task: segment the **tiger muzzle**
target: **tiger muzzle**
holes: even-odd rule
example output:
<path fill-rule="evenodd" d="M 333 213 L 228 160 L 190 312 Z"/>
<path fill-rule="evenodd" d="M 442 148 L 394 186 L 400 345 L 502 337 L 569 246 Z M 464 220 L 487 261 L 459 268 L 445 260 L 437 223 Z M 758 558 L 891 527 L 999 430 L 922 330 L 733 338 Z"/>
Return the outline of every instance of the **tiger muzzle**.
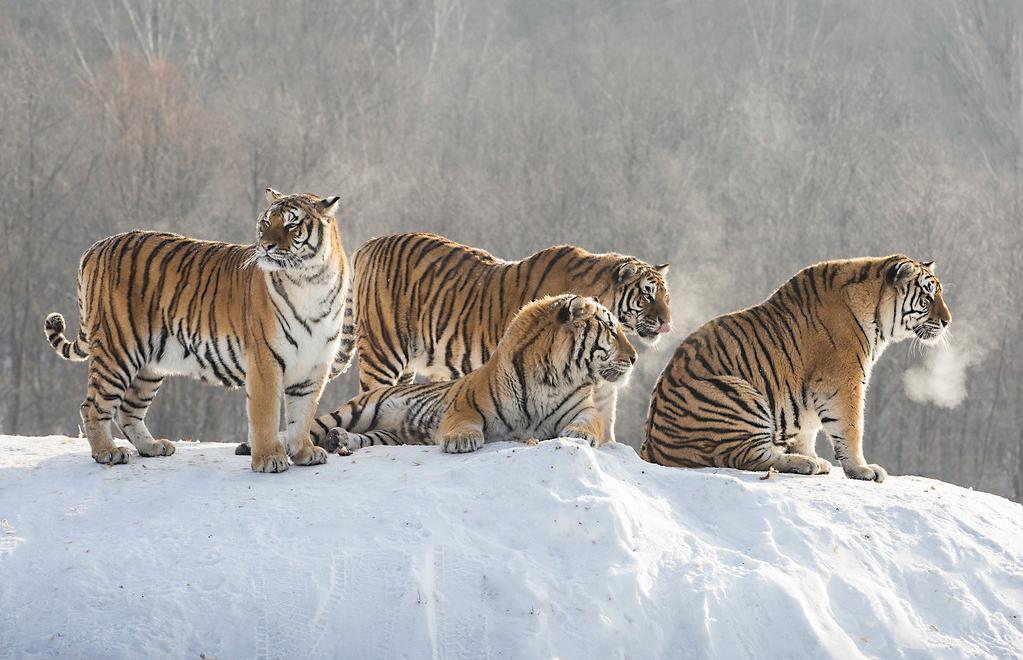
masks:
<path fill-rule="evenodd" d="M 630 372 L 636 360 L 635 354 L 632 354 L 628 360 L 617 360 L 599 371 L 601 378 L 609 382 L 615 382 L 621 379 Z"/>

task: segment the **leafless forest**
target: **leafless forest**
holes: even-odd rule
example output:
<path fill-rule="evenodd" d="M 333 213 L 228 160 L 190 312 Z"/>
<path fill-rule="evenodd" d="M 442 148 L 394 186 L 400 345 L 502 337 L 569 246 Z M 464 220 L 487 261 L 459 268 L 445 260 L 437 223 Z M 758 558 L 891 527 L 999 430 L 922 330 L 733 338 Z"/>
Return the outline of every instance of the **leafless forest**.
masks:
<path fill-rule="evenodd" d="M 798 268 L 823 259 L 902 252 L 936 262 L 953 315 L 951 350 L 918 350 L 907 343 L 889 349 L 874 372 L 868 406 L 866 455 L 897 474 L 924 474 L 1023 500 L 1023 390 L 1021 216 L 1023 200 L 1023 14 L 1017 2 L 984 0 L 834 1 L 477 0 L 229 1 L 203 0 L 4 0 L 0 6 L 0 177 L 4 210 L 0 246 L 0 431 L 19 434 L 76 433 L 87 370 L 58 360 L 43 339 L 42 320 L 52 310 L 76 319 L 75 274 L 80 253 L 100 237 L 133 228 L 151 228 L 238 242 L 251 242 L 265 187 L 342 195 L 341 230 L 349 252 L 371 236 L 397 231 L 430 230 L 513 259 L 564 241 L 671 264 L 675 330 L 655 348 L 646 351 L 620 409 L 618 437 L 638 446 L 651 384 L 681 337 L 711 316 L 761 301 Z M 178 379 L 166 384 L 150 415 L 153 431 L 166 437 L 237 442 L 245 434 L 244 395 Z M 337 405 L 356 389 L 348 376 L 331 385 L 320 408 Z"/>

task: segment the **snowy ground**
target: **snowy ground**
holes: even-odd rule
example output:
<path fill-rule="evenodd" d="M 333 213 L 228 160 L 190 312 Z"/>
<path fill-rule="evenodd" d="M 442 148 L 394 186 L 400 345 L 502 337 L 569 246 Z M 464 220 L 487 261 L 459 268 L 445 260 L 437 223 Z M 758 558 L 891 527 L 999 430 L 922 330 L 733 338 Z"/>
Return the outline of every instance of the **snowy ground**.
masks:
<path fill-rule="evenodd" d="M 770 477 L 725 470 L 678 471 L 645 464 L 625 445 L 592 450 L 571 441 L 550 441 L 534 447 L 499 442 L 471 455 L 453 456 L 423 447 L 376 448 L 279 475 L 254 474 L 229 445 L 180 443 L 173 458 L 134 459 L 128 466 L 100 467 L 90 459 L 84 439 L 0 437 L 0 657 L 216 657 L 476 658 L 861 657 L 1019 657 L 1023 648 L 1023 507 L 1001 498 L 921 478 L 895 477 L 881 484 L 848 481 L 836 470 L 830 477 Z"/>

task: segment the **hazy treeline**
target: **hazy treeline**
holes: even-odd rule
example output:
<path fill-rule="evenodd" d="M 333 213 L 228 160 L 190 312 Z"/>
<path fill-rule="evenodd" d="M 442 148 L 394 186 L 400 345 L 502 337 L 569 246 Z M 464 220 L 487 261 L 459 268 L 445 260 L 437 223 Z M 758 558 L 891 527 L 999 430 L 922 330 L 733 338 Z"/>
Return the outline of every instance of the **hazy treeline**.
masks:
<path fill-rule="evenodd" d="M 5 1 L 0 7 L 0 178 L 3 203 L 0 269 L 0 429 L 9 434 L 76 433 L 86 367 L 60 362 L 44 342 L 41 326 L 46 313 L 60 310 L 75 325 L 75 272 L 81 252 L 100 237 L 139 226 L 244 243 L 252 240 L 263 187 L 342 195 L 341 228 L 349 252 L 373 235 L 406 230 L 434 231 L 512 259 L 561 241 L 671 264 L 675 331 L 654 350 L 642 351 L 639 373 L 620 407 L 618 438 L 639 445 L 651 383 L 682 336 L 713 315 L 761 301 L 798 268 L 823 259 L 902 252 L 936 262 L 954 318 L 952 352 L 916 352 L 908 343 L 889 350 L 873 373 L 865 441 L 867 458 L 897 473 L 923 474 L 1023 499 L 1023 351 L 1020 321 L 1023 178 L 1023 26 L 1016 2 L 928 0 L 662 2 L 653 0 L 358 0 L 350 1 L 83 0 L 79 2 Z M 151 428 L 164 437 L 235 441 L 245 436 L 244 396 L 180 379 L 166 383 L 150 414 Z M 320 409 L 335 406 L 355 391 L 353 377 L 331 384 Z"/>

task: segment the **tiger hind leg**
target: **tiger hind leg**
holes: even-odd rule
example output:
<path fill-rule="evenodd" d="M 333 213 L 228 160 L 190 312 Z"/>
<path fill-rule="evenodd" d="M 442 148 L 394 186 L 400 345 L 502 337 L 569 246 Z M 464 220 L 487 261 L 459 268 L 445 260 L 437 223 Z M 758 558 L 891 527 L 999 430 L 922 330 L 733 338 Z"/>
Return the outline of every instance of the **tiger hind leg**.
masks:
<path fill-rule="evenodd" d="M 409 370 L 409 358 L 403 350 L 388 350 L 372 341 L 367 336 L 359 336 L 357 343 L 357 350 L 359 357 L 359 373 L 360 393 L 364 393 L 380 387 L 386 387 L 398 384 L 407 376 L 410 384 L 414 379 L 415 373 Z"/>
<path fill-rule="evenodd" d="M 818 470 L 816 474 L 829 474 L 832 466 L 831 462 L 825 458 L 818 456 L 816 451 L 815 444 L 817 433 L 817 429 L 809 429 L 802 432 L 788 444 L 787 453 L 791 455 L 799 455 L 806 456 L 816 461 L 818 465 Z"/>
<path fill-rule="evenodd" d="M 774 417 L 766 396 L 744 379 L 732 376 L 719 376 L 687 382 L 685 386 L 654 390 L 656 399 L 648 425 L 648 436 L 641 452 L 645 459 L 664 464 L 690 467 L 709 466 L 726 467 L 751 471 L 775 471 L 802 474 L 817 474 L 825 469 L 818 457 L 789 452 L 789 447 L 775 427 Z"/>
<path fill-rule="evenodd" d="M 106 356 L 104 352 L 95 350 L 95 345 L 90 358 L 86 400 L 81 405 L 80 412 L 93 459 L 98 463 L 113 465 L 129 462 L 130 451 L 126 448 L 118 446 L 114 443 L 111 428 L 114 413 L 118 410 L 126 392 L 130 385 L 134 374 L 125 374 L 118 366 L 118 362 Z"/>
<path fill-rule="evenodd" d="M 154 438 L 145 424 L 145 416 L 163 381 L 163 376 L 142 369 L 134 378 L 131 386 L 125 394 L 119 407 L 118 423 L 127 438 L 138 451 L 140 455 L 145 457 L 166 456 L 174 454 L 176 446 L 168 440 Z"/>
<path fill-rule="evenodd" d="M 779 472 L 812 475 L 827 473 L 827 468 L 822 465 L 825 461 L 816 457 L 787 451 L 785 445 L 777 443 L 773 433 L 757 433 L 728 439 L 727 449 L 721 456 L 719 462 L 720 466 L 752 471 L 765 471 L 774 470 Z"/>

